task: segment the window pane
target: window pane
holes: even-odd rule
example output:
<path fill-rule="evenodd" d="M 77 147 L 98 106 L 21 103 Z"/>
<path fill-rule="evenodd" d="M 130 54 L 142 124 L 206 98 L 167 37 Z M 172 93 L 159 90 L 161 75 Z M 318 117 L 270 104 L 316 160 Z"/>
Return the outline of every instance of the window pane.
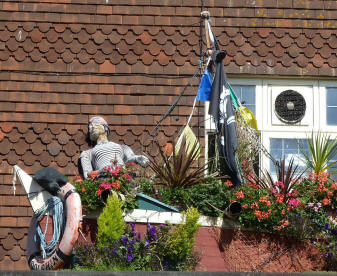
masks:
<path fill-rule="evenodd" d="M 327 107 L 327 125 L 337 125 L 337 107 Z"/>
<path fill-rule="evenodd" d="M 253 113 L 255 116 L 255 86 L 253 85 L 232 85 L 233 90 L 240 101 L 243 105 L 250 109 Z"/>
<path fill-rule="evenodd" d="M 326 100 L 327 98 L 326 107 L 327 105 L 326 111 L 327 125 L 337 125 L 337 88 L 326 88 Z"/>
<path fill-rule="evenodd" d="M 337 108 L 337 88 L 329 88 L 325 89 L 327 90 L 327 106 L 336 106 Z"/>
<path fill-rule="evenodd" d="M 308 148 L 306 139 L 290 139 L 270 138 L 270 153 L 276 161 L 281 161 L 279 160 L 285 157 L 286 167 L 292 158 L 294 158 L 294 166 L 299 165 L 298 172 L 301 173 L 306 167 L 304 162 L 301 158 L 302 154 L 299 148 L 299 144 L 308 153 Z M 270 159 L 270 173 L 276 181 L 276 173 L 275 166 Z"/>

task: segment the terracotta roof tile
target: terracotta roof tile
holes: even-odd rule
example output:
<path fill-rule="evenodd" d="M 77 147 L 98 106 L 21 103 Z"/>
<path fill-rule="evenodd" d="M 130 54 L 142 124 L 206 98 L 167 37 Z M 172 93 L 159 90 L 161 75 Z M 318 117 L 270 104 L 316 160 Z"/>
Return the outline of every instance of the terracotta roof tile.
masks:
<path fill-rule="evenodd" d="M 8 252 L 11 259 L 11 260 L 16 261 L 20 260 L 21 256 L 24 256 L 25 254 L 25 252 L 18 246 L 14 246 L 13 249 Z"/>
<path fill-rule="evenodd" d="M 4 138 L 0 143 L 0 153 L 4 155 L 9 153 L 9 152 L 12 147 L 11 143 L 9 142 L 8 138 Z"/>
<path fill-rule="evenodd" d="M 23 238 L 18 241 L 18 243 L 20 247 L 22 250 L 26 250 L 27 238 L 27 236 L 24 236 Z"/>
<path fill-rule="evenodd" d="M 43 36 L 42 32 L 40 32 L 38 28 L 34 28 L 30 33 L 31 40 L 36 43 L 40 42 L 41 41 Z"/>
<path fill-rule="evenodd" d="M 7 60 L 8 60 L 9 56 L 9 51 L 7 50 L 3 50 L 5 51 L 0 51 L 0 60 L 4 61 Z"/>
<path fill-rule="evenodd" d="M 32 143 L 30 147 L 31 149 L 33 154 L 36 155 L 40 155 L 45 149 L 45 145 L 43 144 L 42 143 L 38 138 L 33 144 Z"/>
<path fill-rule="evenodd" d="M 133 33 L 132 31 L 128 31 L 126 35 L 124 37 L 125 40 L 128 45 L 130 45 L 134 44 L 137 39 L 138 36 Z"/>
<path fill-rule="evenodd" d="M 24 42 L 22 44 L 24 51 L 28 53 L 32 51 L 33 51 L 34 47 L 34 43 L 32 42 L 30 38 L 26 38 Z"/>
<path fill-rule="evenodd" d="M 69 142 L 65 145 L 63 149 L 64 149 L 66 155 L 70 157 L 74 156 L 77 153 L 78 147 L 73 141 L 71 141 Z"/>
<path fill-rule="evenodd" d="M 253 36 L 252 35 L 249 39 L 249 43 L 254 47 L 258 47 L 261 43 L 261 41 L 262 41 L 260 36 L 256 33 L 254 33 Z"/>
<path fill-rule="evenodd" d="M 18 128 L 14 128 L 9 134 L 8 137 L 10 142 L 15 143 L 20 139 L 21 135 L 17 129 Z"/>
<path fill-rule="evenodd" d="M 25 165 L 32 166 L 35 162 L 37 159 L 37 157 L 30 151 L 25 151 L 25 152 L 22 158 L 25 164 Z"/>
<path fill-rule="evenodd" d="M 331 66 L 333 68 L 337 68 L 337 57 L 336 53 L 333 53 L 331 57 L 332 58 L 329 58 L 327 62 L 328 62 L 329 66 Z"/>
<path fill-rule="evenodd" d="M 39 50 L 43 53 L 45 53 L 49 51 L 51 45 L 50 44 L 47 40 L 43 39 L 42 41 L 37 44 Z M 55 44 L 54 45 L 55 47 Z"/>
<path fill-rule="evenodd" d="M 285 54 L 286 55 L 283 55 L 281 62 L 283 66 L 288 67 L 292 66 L 293 64 L 293 60 L 289 55 Z"/>
<path fill-rule="evenodd" d="M 304 34 L 301 34 L 295 41 L 295 42 L 299 47 L 304 48 L 307 46 L 310 41 Z"/>
<path fill-rule="evenodd" d="M 47 149 L 49 153 L 53 156 L 57 156 L 60 152 L 62 148 L 61 145 L 59 145 L 56 141 L 52 141 L 51 143 L 47 145 Z"/>
<path fill-rule="evenodd" d="M 309 58 L 312 58 L 316 55 L 314 54 L 318 51 L 312 46 L 314 45 L 310 44 L 303 50 L 305 56 Z"/>
<path fill-rule="evenodd" d="M 21 138 L 18 142 L 13 145 L 13 147 L 15 151 L 17 154 L 22 155 L 28 150 L 29 146 L 24 139 L 25 138 Z"/>
<path fill-rule="evenodd" d="M 2 241 L 2 245 L 4 249 L 8 251 L 13 249 L 14 245 L 16 244 L 16 240 L 14 238 L 12 234 L 8 234 L 10 235 L 6 235 L 8 236 L 0 241 Z"/>
<path fill-rule="evenodd" d="M 64 129 L 60 134 L 57 135 L 57 139 L 58 141 L 61 145 L 65 145 L 69 142 L 70 138 L 70 137 Z"/>
<path fill-rule="evenodd" d="M 19 24 L 18 22 L 6 22 L 6 26 L 9 31 L 13 32 L 18 29 Z"/>
<path fill-rule="evenodd" d="M 7 250 L 5 250 L 1 245 L 0 247 L 0 261 L 2 261 L 6 255 L 7 254 Z"/>
<path fill-rule="evenodd" d="M 8 164 L 12 165 L 16 165 L 19 160 L 19 156 L 16 154 L 14 150 L 12 150 L 6 155 L 7 157 Z"/>
<path fill-rule="evenodd" d="M 124 55 L 128 53 L 130 48 L 129 45 L 128 46 L 124 40 L 121 40 L 116 46 L 118 52 L 122 55 Z"/>
<path fill-rule="evenodd" d="M 337 47 L 337 35 L 335 34 L 333 34 L 327 41 L 328 44 L 331 48 L 336 49 Z"/>
<path fill-rule="evenodd" d="M 62 38 L 64 42 L 68 44 L 72 42 L 74 38 L 74 34 L 72 33 L 70 29 L 67 28 L 63 33 Z M 56 32 L 55 33 L 56 35 Z"/>
<path fill-rule="evenodd" d="M 63 53 L 65 51 L 66 45 L 63 41 L 63 40 L 59 38 L 55 44 L 54 43 L 54 48 L 57 53 Z"/>
<path fill-rule="evenodd" d="M 14 34 L 16 41 L 20 42 L 25 41 L 25 40 L 27 37 L 28 33 L 23 30 L 22 28 L 18 28 L 15 32 Z"/>
<path fill-rule="evenodd" d="M 289 35 L 290 34 L 286 34 L 286 35 L 282 37 L 279 41 L 281 43 L 282 47 L 287 48 L 292 44 L 293 40 Z"/>
<path fill-rule="evenodd" d="M 324 41 L 319 35 L 315 35 L 315 36 L 311 41 L 313 45 L 316 49 L 319 49 L 323 47 Z"/>

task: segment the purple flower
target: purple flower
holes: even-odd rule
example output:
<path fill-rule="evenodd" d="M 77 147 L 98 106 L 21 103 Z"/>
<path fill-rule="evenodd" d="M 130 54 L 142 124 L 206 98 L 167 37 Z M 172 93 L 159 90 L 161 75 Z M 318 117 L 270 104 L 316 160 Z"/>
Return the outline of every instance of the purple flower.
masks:
<path fill-rule="evenodd" d="M 330 229 L 330 224 L 328 223 L 325 224 L 325 228 L 326 230 Z"/>
<path fill-rule="evenodd" d="M 136 234 L 133 230 L 130 235 L 132 237 L 136 236 Z"/>
<path fill-rule="evenodd" d="M 334 255 L 330 252 L 326 254 L 326 258 L 327 257 L 331 259 L 333 256 Z"/>
<path fill-rule="evenodd" d="M 122 237 L 121 241 L 123 245 L 126 245 L 128 241 L 128 238 L 124 236 L 125 237 Z"/>
<path fill-rule="evenodd" d="M 337 228 L 335 228 L 331 230 L 331 234 L 333 235 L 337 235 Z"/>
<path fill-rule="evenodd" d="M 137 242 L 133 239 L 131 239 L 130 241 L 129 239 L 129 244 L 132 245 L 136 243 Z"/>
<path fill-rule="evenodd" d="M 150 243 L 147 239 L 145 242 L 145 247 L 147 247 Z"/>
<path fill-rule="evenodd" d="M 141 234 L 139 232 L 137 235 L 137 241 L 140 241 L 141 239 Z"/>
<path fill-rule="evenodd" d="M 154 226 L 150 228 L 149 233 L 152 237 L 153 236 L 157 233 L 157 230 Z"/>
<path fill-rule="evenodd" d="M 130 253 L 131 254 L 127 254 L 127 261 L 130 262 L 133 260 L 133 255 Z"/>
<path fill-rule="evenodd" d="M 117 248 L 114 248 L 112 251 L 113 256 L 114 255 L 117 255 Z"/>
<path fill-rule="evenodd" d="M 129 224 L 133 232 L 135 229 L 135 224 L 131 222 Z"/>
<path fill-rule="evenodd" d="M 131 253 L 133 252 L 133 246 L 129 246 L 128 248 L 128 252 Z"/>

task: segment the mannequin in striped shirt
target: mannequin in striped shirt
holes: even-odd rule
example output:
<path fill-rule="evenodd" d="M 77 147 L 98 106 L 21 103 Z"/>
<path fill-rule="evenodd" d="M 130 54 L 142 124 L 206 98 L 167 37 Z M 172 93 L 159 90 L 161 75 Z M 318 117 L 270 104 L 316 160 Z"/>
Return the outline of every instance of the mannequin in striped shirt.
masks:
<path fill-rule="evenodd" d="M 83 171 L 84 178 L 87 178 L 89 173 L 93 171 L 99 171 L 103 170 L 106 166 L 111 166 L 113 163 L 117 165 L 124 166 L 128 162 L 134 162 L 138 163 L 143 166 L 146 166 L 148 159 L 146 156 L 140 155 L 135 155 L 131 148 L 125 145 L 121 145 L 113 142 L 108 141 L 108 136 L 110 131 L 106 122 L 102 117 L 97 116 L 90 119 L 89 124 L 89 132 L 90 140 L 97 144 L 91 149 L 82 152 L 80 156 L 81 163 Z"/>

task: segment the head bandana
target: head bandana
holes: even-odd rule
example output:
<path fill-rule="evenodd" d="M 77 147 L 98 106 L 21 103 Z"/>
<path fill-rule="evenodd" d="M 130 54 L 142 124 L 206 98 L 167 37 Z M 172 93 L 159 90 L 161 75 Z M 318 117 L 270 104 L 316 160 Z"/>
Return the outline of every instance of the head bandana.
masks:
<path fill-rule="evenodd" d="M 103 118 L 99 116 L 94 116 L 96 117 L 92 117 L 89 121 L 89 131 L 92 125 L 103 125 L 105 130 L 109 136 L 110 131 L 107 123 Z"/>

